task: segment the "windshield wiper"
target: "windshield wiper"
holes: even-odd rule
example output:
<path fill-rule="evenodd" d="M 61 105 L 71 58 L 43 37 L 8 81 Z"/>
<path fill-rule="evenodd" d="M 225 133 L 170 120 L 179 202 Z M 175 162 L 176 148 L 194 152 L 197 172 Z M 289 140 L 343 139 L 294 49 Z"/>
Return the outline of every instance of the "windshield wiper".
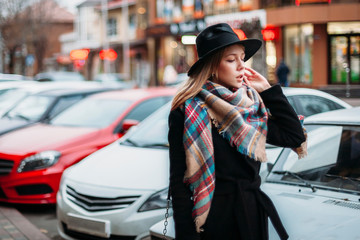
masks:
<path fill-rule="evenodd" d="M 145 144 L 140 147 L 144 147 L 149 148 L 154 147 L 169 147 L 169 144 L 167 143 L 153 143 L 151 144 Z"/>
<path fill-rule="evenodd" d="M 331 174 L 325 174 L 326 177 L 337 178 L 339 178 L 343 180 L 347 180 L 357 187 L 358 189 L 359 187 L 359 185 L 360 179 L 348 177 L 342 176 Z"/>
<path fill-rule="evenodd" d="M 122 142 L 120 143 L 127 143 L 133 146 L 138 147 L 140 146 L 135 142 L 129 139 L 129 138 L 127 139 L 126 139 Z"/>
<path fill-rule="evenodd" d="M 27 117 L 21 114 L 17 114 L 12 117 L 14 118 L 19 118 L 26 121 L 30 121 L 30 118 Z"/>
<path fill-rule="evenodd" d="M 305 184 L 305 186 L 311 188 L 312 192 L 316 192 L 317 189 L 310 183 L 301 177 L 296 173 L 289 171 L 273 171 L 272 173 L 276 174 L 285 175 L 289 175 L 299 180 Z"/>

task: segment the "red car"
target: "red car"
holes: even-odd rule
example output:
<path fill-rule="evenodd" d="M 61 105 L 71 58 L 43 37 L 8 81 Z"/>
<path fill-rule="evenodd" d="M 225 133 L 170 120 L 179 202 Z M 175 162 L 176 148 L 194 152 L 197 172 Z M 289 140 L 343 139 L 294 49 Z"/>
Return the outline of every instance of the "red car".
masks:
<path fill-rule="evenodd" d="M 136 124 L 173 98 L 177 88 L 158 87 L 160 88 L 136 89 L 111 91 L 93 95 L 75 104 L 58 115 L 47 123 L 41 123 L 0 136 L 0 202 L 31 204 L 56 204 L 56 195 L 63 170 L 79 161 L 85 157 L 118 139 L 132 126 Z M 99 168 L 104 167 L 100 161 Z"/>

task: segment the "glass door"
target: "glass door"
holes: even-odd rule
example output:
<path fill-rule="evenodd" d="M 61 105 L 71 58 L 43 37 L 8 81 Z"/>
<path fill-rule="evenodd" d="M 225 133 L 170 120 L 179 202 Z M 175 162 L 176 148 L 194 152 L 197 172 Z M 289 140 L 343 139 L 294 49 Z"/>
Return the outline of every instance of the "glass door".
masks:
<path fill-rule="evenodd" d="M 341 35 L 339 36 L 330 36 L 330 53 L 331 57 L 330 61 L 331 69 L 331 84 L 346 84 L 348 80 L 350 84 L 356 84 L 360 83 L 360 57 L 359 53 L 360 47 L 360 36 Z"/>
<path fill-rule="evenodd" d="M 360 83 L 360 36 L 351 36 L 350 39 L 350 83 Z"/>

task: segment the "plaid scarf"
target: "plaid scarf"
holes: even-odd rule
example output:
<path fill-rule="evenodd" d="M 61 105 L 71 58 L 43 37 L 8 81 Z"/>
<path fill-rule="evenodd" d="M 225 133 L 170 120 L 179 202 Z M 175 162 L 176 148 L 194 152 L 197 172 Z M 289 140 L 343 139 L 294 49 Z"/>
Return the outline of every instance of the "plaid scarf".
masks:
<path fill-rule="evenodd" d="M 262 162 L 266 161 L 265 145 L 266 141 L 268 115 L 264 104 L 258 93 L 253 89 L 245 85 L 235 91 L 234 92 L 220 85 L 207 81 L 198 95 L 185 101 L 184 112 L 185 110 L 184 143 L 187 169 L 185 173 L 184 182 L 188 184 L 193 194 L 194 207 L 192 215 L 195 220 L 197 232 L 201 231 L 200 227 L 204 224 L 208 214 L 215 187 L 214 149 L 212 140 L 211 127 L 211 118 L 218 131 L 224 138 L 228 140 L 231 146 L 236 147 L 237 151 L 254 159 Z"/>

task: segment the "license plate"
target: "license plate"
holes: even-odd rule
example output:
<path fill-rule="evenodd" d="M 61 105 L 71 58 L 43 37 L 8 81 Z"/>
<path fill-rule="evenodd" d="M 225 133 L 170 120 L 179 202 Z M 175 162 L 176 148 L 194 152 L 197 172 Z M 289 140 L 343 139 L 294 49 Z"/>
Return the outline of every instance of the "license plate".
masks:
<path fill-rule="evenodd" d="M 68 213 L 67 215 L 68 223 L 67 229 L 71 230 L 91 235 L 102 237 L 109 238 L 111 233 L 110 228 L 110 221 L 106 220 L 102 220 L 76 215 L 77 214 Z"/>

